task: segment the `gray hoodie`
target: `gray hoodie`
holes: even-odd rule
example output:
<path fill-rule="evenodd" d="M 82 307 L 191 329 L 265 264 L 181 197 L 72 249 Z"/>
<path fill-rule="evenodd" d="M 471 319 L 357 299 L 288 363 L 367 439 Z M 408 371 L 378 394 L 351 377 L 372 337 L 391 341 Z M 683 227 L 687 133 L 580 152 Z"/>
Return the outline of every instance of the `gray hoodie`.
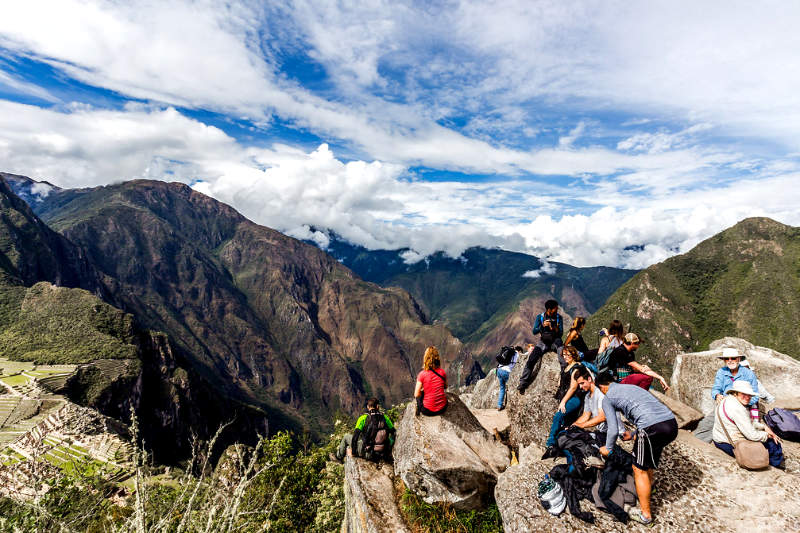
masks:
<path fill-rule="evenodd" d="M 616 442 L 619 431 L 618 418 L 614 415 L 619 412 L 638 429 L 646 428 L 655 424 L 676 418 L 671 410 L 664 405 L 649 392 L 636 385 L 611 383 L 602 403 L 603 410 L 606 416 L 608 426 L 606 442 L 606 447 L 610 452 Z"/>

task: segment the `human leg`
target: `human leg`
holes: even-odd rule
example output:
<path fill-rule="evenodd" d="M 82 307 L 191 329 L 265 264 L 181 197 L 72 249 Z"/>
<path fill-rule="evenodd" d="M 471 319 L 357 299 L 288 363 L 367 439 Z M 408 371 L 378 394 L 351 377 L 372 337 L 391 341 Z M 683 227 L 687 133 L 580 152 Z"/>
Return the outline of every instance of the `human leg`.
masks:
<path fill-rule="evenodd" d="M 580 399 L 576 397 L 571 397 L 565 405 L 566 409 L 564 413 L 559 410 L 554 414 L 549 435 L 546 444 L 547 448 L 556 446 L 556 437 L 560 430 L 564 428 L 564 422 L 567 417 L 575 412 L 580 406 Z"/>
<path fill-rule="evenodd" d="M 526 362 L 522 376 L 521 376 L 519 385 L 517 389 L 520 393 L 524 393 L 524 392 L 533 380 L 532 372 L 535 365 L 543 355 L 546 346 L 540 342 L 536 346 Z"/>
<path fill-rule="evenodd" d="M 728 443 L 721 443 L 716 441 L 712 441 L 714 445 L 728 455 L 732 457 L 734 457 L 734 450 L 732 445 Z"/>
<path fill-rule="evenodd" d="M 771 466 L 776 467 L 780 466 L 784 462 L 784 457 L 782 449 L 782 446 L 770 438 L 762 444 L 767 448 L 769 455 L 769 462 Z"/>
<path fill-rule="evenodd" d="M 343 436 L 337 449 L 336 456 L 338 460 L 342 461 L 345 457 L 347 448 L 351 446 L 353 434 L 352 433 L 348 433 Z"/>
<path fill-rule="evenodd" d="M 633 470 L 634 480 L 637 496 L 642 514 L 646 519 L 652 519 L 650 504 L 651 489 L 652 485 L 651 477 L 652 473 L 633 465 L 632 470 Z"/>
<path fill-rule="evenodd" d="M 498 409 L 502 409 L 504 405 L 504 401 L 506 392 L 506 384 L 509 377 L 508 371 L 499 369 L 497 371 L 497 376 L 499 383 L 500 387 L 498 401 L 497 405 Z"/>
<path fill-rule="evenodd" d="M 621 384 L 630 384 L 638 386 L 646 390 L 649 389 L 653 382 L 654 378 L 640 373 L 632 373 L 620 381 Z"/>

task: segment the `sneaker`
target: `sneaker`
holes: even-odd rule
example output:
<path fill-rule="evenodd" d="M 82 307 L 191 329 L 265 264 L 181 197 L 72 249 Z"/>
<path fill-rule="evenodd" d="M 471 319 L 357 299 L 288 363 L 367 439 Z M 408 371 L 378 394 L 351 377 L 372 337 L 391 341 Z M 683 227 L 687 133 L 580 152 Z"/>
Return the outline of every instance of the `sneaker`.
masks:
<path fill-rule="evenodd" d="M 505 409 L 505 405 L 502 405 L 497 407 L 497 411 L 501 411 Z"/>
<path fill-rule="evenodd" d="M 633 508 L 629 513 L 629 518 L 634 521 L 649 527 L 655 523 L 653 518 L 648 519 L 642 514 L 641 510 Z"/>
<path fill-rule="evenodd" d="M 551 458 L 555 458 L 559 455 L 558 451 L 555 447 L 551 446 L 547 447 L 544 453 L 540 459 L 545 460 Z"/>
<path fill-rule="evenodd" d="M 525 389 L 519 388 L 521 389 L 517 389 L 517 393 L 520 395 L 524 395 L 525 393 Z"/>

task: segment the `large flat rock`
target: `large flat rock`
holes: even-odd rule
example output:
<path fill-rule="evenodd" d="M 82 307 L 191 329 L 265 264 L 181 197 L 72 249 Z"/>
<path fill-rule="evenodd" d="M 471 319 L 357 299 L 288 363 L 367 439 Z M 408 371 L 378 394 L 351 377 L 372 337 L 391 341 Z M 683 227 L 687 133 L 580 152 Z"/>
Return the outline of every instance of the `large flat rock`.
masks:
<path fill-rule="evenodd" d="M 526 358 L 520 358 L 520 363 L 513 369 L 511 377 L 516 377 L 515 384 L 506 403 L 510 424 L 509 436 L 512 444 L 516 446 L 527 446 L 531 444 L 544 445 L 548 435 L 553 416 L 559 406 L 554 397 L 558 384 L 560 369 L 557 354 L 548 351 L 534 367 L 535 378 L 524 394 L 520 395 L 516 390 L 516 386 L 522 373 Z"/>
<path fill-rule="evenodd" d="M 701 412 L 673 397 L 664 394 L 653 389 L 650 389 L 649 392 L 670 409 L 675 415 L 679 428 L 684 429 L 693 429 L 704 416 Z"/>
<path fill-rule="evenodd" d="M 448 408 L 444 415 L 434 417 L 414 416 L 415 404 L 411 402 L 397 425 L 397 437 L 394 448 L 395 474 L 400 477 L 408 488 L 429 503 L 450 503 L 457 509 L 474 509 L 482 507 L 491 496 L 499 473 L 503 472 L 509 463 L 509 449 L 493 437 L 455 394 L 448 393 Z"/>
<path fill-rule="evenodd" d="M 724 347 L 733 347 L 746 356 L 760 381 L 776 399 L 775 405 L 800 410 L 800 362 L 786 355 L 767 348 L 756 346 L 742 339 L 727 337 L 722 339 L 712 342 L 708 351 L 680 354 L 676 356 L 671 382 L 672 391 L 670 394 L 691 407 L 705 413 L 711 412 L 715 405 L 710 395 L 716 372 L 722 365 L 722 361 L 718 358 Z"/>
<path fill-rule="evenodd" d="M 535 460 L 536 453 L 522 453 L 520 464 L 512 466 L 499 476 L 495 495 L 506 532 L 549 531 L 553 532 L 650 531 L 729 531 L 747 533 L 755 531 L 797 531 L 800 523 L 800 476 L 771 468 L 764 471 L 752 472 L 740 469 L 731 458 L 715 448 L 696 439 L 688 432 L 681 430 L 678 439 L 665 449 L 661 464 L 655 475 L 656 492 L 651 499 L 656 522 L 653 528 L 645 528 L 633 522 L 624 525 L 584 500 L 580 509 L 594 513 L 595 524 L 588 524 L 570 515 L 568 510 L 558 517 L 551 516 L 540 505 L 536 490 L 539 482 L 552 467 L 554 462 Z"/>

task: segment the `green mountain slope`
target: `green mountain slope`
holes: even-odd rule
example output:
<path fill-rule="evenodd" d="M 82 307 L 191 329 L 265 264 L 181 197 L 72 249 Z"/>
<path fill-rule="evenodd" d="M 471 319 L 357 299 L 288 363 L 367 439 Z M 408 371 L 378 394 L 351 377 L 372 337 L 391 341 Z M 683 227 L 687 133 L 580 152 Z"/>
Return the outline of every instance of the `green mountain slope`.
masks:
<path fill-rule="evenodd" d="M 766 218 L 750 218 L 700 243 L 688 253 L 676 256 L 643 270 L 617 290 L 603 307 L 590 318 L 586 328 L 590 331 L 605 325 L 615 317 L 646 339 L 638 353 L 664 372 L 668 372 L 677 353 L 706 349 L 710 342 L 724 336 L 742 337 L 756 344 L 769 347 L 800 358 L 800 332 L 796 325 L 800 310 L 800 228 L 790 227 Z"/>
<path fill-rule="evenodd" d="M 510 314 L 518 311 L 523 300 L 555 297 L 571 315 L 587 315 L 597 310 L 618 287 L 633 276 L 636 271 L 605 267 L 580 268 L 560 263 L 549 263 L 544 269 L 542 260 L 529 255 L 495 249 L 469 248 L 456 260 L 440 253 L 410 265 L 403 262 L 401 255 L 403 251 L 369 250 L 346 242 L 334 235 L 327 249 L 335 257 L 365 279 L 386 286 L 402 287 L 413 295 L 433 320 L 443 322 L 462 340 L 474 346 L 478 345 L 507 319 Z M 539 272 L 538 277 L 522 277 L 525 272 Z"/>

